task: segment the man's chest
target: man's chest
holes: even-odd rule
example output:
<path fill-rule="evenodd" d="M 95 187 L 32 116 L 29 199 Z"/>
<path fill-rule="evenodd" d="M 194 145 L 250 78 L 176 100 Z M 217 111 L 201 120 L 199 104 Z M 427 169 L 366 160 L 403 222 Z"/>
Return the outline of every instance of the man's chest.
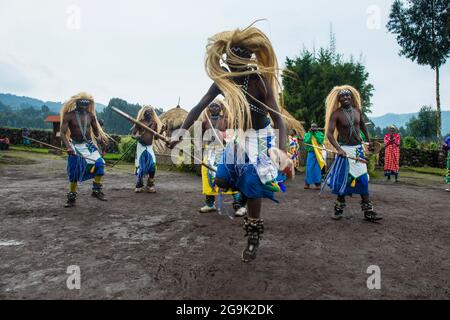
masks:
<path fill-rule="evenodd" d="M 339 127 L 346 128 L 355 127 L 359 127 L 360 123 L 360 117 L 359 113 L 353 110 L 354 111 L 345 111 L 341 110 L 338 114 L 337 119 L 337 124 Z"/>

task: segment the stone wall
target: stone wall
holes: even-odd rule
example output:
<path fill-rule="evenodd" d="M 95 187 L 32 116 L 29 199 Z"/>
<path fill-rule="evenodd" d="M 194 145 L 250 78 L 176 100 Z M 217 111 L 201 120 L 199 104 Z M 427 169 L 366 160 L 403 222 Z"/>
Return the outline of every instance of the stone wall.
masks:
<path fill-rule="evenodd" d="M 414 149 L 400 148 L 400 166 L 405 166 L 422 167 L 426 166 L 430 167 L 445 168 L 446 166 L 446 155 L 443 151 L 437 150 L 430 150 Z M 383 168 L 384 165 L 385 151 L 383 147 L 379 155 L 379 160 L 378 165 Z"/>
<path fill-rule="evenodd" d="M 29 130 L 29 137 L 40 141 L 60 147 L 60 143 L 59 139 L 54 136 L 53 131 L 49 129 L 50 130 Z M 22 129 L 16 128 L 12 128 L 0 127 L 0 136 L 5 136 L 9 138 L 11 144 L 19 145 L 23 144 Z M 118 146 L 114 141 L 109 141 L 107 148 L 107 153 L 118 153 Z M 120 143 L 121 136 L 115 135 L 110 135 L 113 139 Z M 33 147 L 39 147 L 39 143 L 31 142 Z"/>
<path fill-rule="evenodd" d="M 22 144 L 23 142 L 22 133 L 22 129 L 14 128 L 10 128 L 0 127 L 0 134 L 1 136 L 5 136 L 9 138 L 11 144 Z M 30 134 L 29 137 L 43 142 L 51 144 L 52 143 L 53 135 L 53 131 L 51 130 L 29 130 Z M 33 142 L 32 143 L 33 145 L 37 145 Z"/>

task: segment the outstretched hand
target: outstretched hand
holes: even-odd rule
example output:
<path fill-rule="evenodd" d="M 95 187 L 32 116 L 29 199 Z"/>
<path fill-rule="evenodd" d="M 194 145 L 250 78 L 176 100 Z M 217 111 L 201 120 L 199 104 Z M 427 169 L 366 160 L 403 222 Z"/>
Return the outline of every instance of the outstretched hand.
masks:
<path fill-rule="evenodd" d="M 274 147 L 269 149 L 269 156 L 273 162 L 277 165 L 278 169 L 286 174 L 288 178 L 293 178 L 295 175 L 295 169 L 293 161 L 290 158 L 286 151 L 285 151 Z"/>
<path fill-rule="evenodd" d="M 171 141 L 166 142 L 167 147 L 171 149 L 173 149 L 177 144 L 181 142 L 182 138 L 183 137 L 175 137 L 170 140 Z"/>

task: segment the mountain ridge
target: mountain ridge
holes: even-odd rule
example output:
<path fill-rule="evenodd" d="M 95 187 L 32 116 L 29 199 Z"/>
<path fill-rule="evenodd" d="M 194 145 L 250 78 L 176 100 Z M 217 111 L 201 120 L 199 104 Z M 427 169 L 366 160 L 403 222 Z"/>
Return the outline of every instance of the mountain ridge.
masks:
<path fill-rule="evenodd" d="M 13 109 L 18 109 L 31 106 L 31 107 L 39 109 L 44 105 L 45 105 L 49 108 L 51 112 L 59 113 L 60 110 L 64 102 L 44 101 L 39 99 L 26 96 L 18 96 L 13 94 L 7 93 L 0 93 L 0 101 L 5 105 L 9 106 Z M 101 113 L 106 106 L 106 105 L 96 102 L 96 110 Z"/>
<path fill-rule="evenodd" d="M 406 113 L 402 114 L 392 113 L 388 113 L 384 115 L 375 117 L 368 117 L 374 124 L 382 129 L 391 125 L 395 125 L 397 128 L 402 127 L 406 128 L 406 124 L 413 116 L 417 117 L 420 112 L 416 112 L 412 113 Z M 441 116 L 442 128 L 441 132 L 443 136 L 444 135 L 450 132 L 450 111 L 445 110 L 441 112 Z"/>

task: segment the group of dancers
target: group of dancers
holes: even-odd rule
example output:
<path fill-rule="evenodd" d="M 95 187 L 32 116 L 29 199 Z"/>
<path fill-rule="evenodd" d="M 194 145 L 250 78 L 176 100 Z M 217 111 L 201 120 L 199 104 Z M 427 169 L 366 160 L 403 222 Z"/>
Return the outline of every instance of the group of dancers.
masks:
<path fill-rule="evenodd" d="M 190 111 L 180 129 L 187 130 L 201 117 L 203 132 L 212 131 L 209 141 L 204 147 L 204 165 L 202 169 L 202 186 L 206 204 L 199 210 L 206 213 L 220 209 L 219 198 L 227 194 L 232 196 L 235 215 L 243 218 L 247 243 L 240 257 L 244 263 L 255 259 L 264 227 L 262 215 L 262 199 L 267 198 L 277 202 L 275 193 L 286 189 L 285 180 L 293 175 L 294 167 L 286 144 L 288 136 L 282 109 L 277 100 L 280 95 L 279 70 L 275 53 L 267 36 L 256 27 L 251 26 L 244 29 L 237 29 L 216 34 L 208 40 L 205 65 L 212 84 L 200 101 Z M 364 134 L 367 144 L 372 148 L 372 142 L 362 117 L 361 100 L 359 92 L 348 84 L 333 87 L 326 100 L 325 133 L 320 132 L 315 125 L 303 139 L 313 146 L 308 149 L 308 159 L 314 156 L 317 161 L 307 164 L 307 177 L 305 188 L 320 188 L 321 171 L 324 164 L 322 153 L 314 146 L 323 144 L 325 136 L 338 153 L 326 176 L 325 183 L 337 197 L 332 215 L 333 219 L 340 220 L 343 216 L 347 196 L 358 193 L 361 197 L 361 208 L 365 219 L 372 222 L 380 220 L 382 216 L 374 210 L 369 193 L 369 181 L 363 143 L 360 132 Z M 106 202 L 102 184 L 105 162 L 99 151 L 108 142 L 108 138 L 96 118 L 94 97 L 86 93 L 79 93 L 67 101 L 63 106 L 61 114 L 61 137 L 69 155 L 67 168 L 69 183 L 66 207 L 73 207 L 76 203 L 78 182 L 93 179 L 92 196 Z M 152 107 L 144 106 L 139 112 L 137 119 L 152 131 L 135 124 L 131 135 L 137 140 L 136 155 L 136 192 L 156 193 L 155 185 L 156 159 L 152 146 L 162 125 Z M 172 149 L 182 141 L 182 130 L 174 131 L 166 145 Z M 234 129 L 234 135 L 230 136 L 225 133 L 229 129 Z M 240 134 L 249 130 L 251 134 Z M 223 100 L 216 99 L 221 95 Z"/>

